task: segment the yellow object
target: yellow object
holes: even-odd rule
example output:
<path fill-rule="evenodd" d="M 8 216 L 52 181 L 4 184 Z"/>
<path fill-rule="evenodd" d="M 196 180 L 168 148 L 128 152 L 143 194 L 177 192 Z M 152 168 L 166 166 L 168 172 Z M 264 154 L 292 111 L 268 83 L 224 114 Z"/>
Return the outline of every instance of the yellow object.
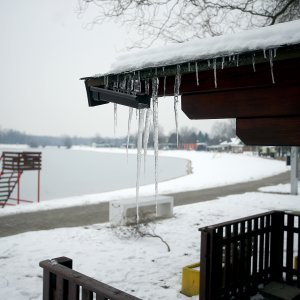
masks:
<path fill-rule="evenodd" d="M 199 294 L 200 288 L 200 263 L 194 263 L 196 264 L 189 265 L 185 267 L 183 267 L 182 272 L 182 288 L 181 293 L 187 296 L 191 297 Z"/>
<path fill-rule="evenodd" d="M 298 268 L 298 256 L 295 256 L 294 261 L 294 269 L 297 270 Z"/>

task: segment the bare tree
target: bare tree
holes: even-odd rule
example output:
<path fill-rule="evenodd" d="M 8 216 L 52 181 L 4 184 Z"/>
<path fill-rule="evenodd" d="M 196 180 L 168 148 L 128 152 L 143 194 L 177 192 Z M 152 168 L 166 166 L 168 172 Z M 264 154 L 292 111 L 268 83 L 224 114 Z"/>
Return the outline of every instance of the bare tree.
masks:
<path fill-rule="evenodd" d="M 79 4 L 79 12 L 84 13 L 89 7 L 98 9 L 97 16 L 92 22 L 93 24 L 102 23 L 108 20 L 114 20 L 119 23 L 129 25 L 128 28 L 135 28 L 141 37 L 133 46 L 136 47 L 143 47 L 148 46 L 159 39 L 175 42 L 183 42 L 195 38 L 201 38 L 206 36 L 219 35 L 228 32 L 234 32 L 237 28 L 242 29 L 264 26 L 286 21 L 294 20 L 300 18 L 300 0 L 78 0 Z"/>
<path fill-rule="evenodd" d="M 222 121 L 218 121 L 213 124 L 211 131 L 211 135 L 214 140 L 217 141 L 222 142 L 220 141 L 228 140 L 236 136 L 235 131 L 236 133 L 235 123 L 235 119 L 228 119 L 230 120 Z"/>

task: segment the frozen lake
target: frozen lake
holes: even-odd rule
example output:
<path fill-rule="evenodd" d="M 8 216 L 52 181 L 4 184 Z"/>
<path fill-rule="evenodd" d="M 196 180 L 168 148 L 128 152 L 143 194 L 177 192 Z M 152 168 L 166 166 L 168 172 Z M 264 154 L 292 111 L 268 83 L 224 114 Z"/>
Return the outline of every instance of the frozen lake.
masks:
<path fill-rule="evenodd" d="M 0 148 L 0 152 L 5 151 L 42 151 L 41 190 L 41 201 L 59 198 L 112 191 L 136 186 L 136 161 L 137 159 L 135 154 L 129 154 L 127 163 L 126 154 L 94 152 L 90 151 L 59 149 L 55 148 L 33 149 L 28 148 L 24 149 L 16 149 Z M 184 159 L 169 157 L 159 157 L 159 182 L 186 175 L 188 161 Z M 23 173 L 21 180 L 21 199 L 28 199 L 36 201 L 37 197 L 37 171 L 28 171 Z M 141 177 L 141 185 L 154 183 L 154 157 L 148 154 L 145 173 L 142 164 Z"/>

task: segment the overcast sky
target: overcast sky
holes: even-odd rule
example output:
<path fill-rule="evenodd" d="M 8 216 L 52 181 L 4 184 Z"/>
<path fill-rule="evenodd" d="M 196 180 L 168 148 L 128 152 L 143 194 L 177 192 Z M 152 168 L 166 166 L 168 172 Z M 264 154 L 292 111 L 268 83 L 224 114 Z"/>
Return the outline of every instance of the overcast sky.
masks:
<path fill-rule="evenodd" d="M 77 0 L 11 0 L 9 1 L 0 1 L 0 35 L 1 39 L 0 56 L 0 78 L 1 82 L 0 97 L 0 125 L 2 129 L 10 128 L 31 134 L 46 135 L 63 135 L 92 136 L 96 134 L 103 136 L 114 136 L 113 119 L 113 105 L 109 104 L 93 108 L 88 107 L 84 84 L 79 78 L 107 71 L 114 60 L 124 52 L 129 39 L 134 40 L 134 33 L 128 34 L 125 28 L 113 23 L 95 26 L 91 29 L 86 29 L 86 25 L 93 19 L 92 11 L 88 12 L 83 16 L 79 17 L 77 13 Z M 159 104 L 159 121 L 164 129 L 164 133 L 174 132 L 175 127 L 172 98 L 161 98 Z M 209 132 L 212 121 L 191 121 L 181 112 L 179 118 L 180 127 L 184 126 L 195 127 L 199 130 Z M 128 108 L 118 106 L 118 119 L 117 136 L 125 136 L 127 131 Z"/>

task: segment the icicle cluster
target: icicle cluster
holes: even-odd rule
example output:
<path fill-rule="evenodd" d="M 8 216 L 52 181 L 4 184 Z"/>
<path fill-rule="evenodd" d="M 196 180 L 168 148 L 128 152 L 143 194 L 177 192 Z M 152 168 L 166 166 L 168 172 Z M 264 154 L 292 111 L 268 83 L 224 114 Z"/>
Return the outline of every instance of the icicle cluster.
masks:
<path fill-rule="evenodd" d="M 150 93 L 150 81 L 151 79 L 152 95 L 152 108 L 142 109 L 137 109 L 136 114 L 138 121 L 137 148 L 137 166 L 136 189 L 136 204 L 137 224 L 139 221 L 139 195 L 141 171 L 142 153 L 142 149 L 144 152 L 144 171 L 146 171 L 146 162 L 149 137 L 151 124 L 151 120 L 153 120 L 153 137 L 154 145 L 155 167 L 155 185 L 156 213 L 157 213 L 158 178 L 158 96 L 159 80 L 156 67 L 153 78 L 149 79 L 145 79 L 145 93 L 149 95 Z M 116 90 L 121 89 L 134 94 L 140 92 L 142 88 L 140 70 L 131 74 L 124 75 L 123 79 L 119 81 L 119 75 L 117 75 L 116 82 L 113 83 L 113 89 Z M 174 88 L 174 108 L 177 142 L 177 148 L 178 146 L 178 107 L 181 82 L 181 66 L 177 64 L 177 69 L 175 77 Z M 273 67 L 273 60 L 276 56 L 276 49 L 268 49 L 268 58 L 266 50 L 263 50 L 264 59 L 269 59 L 272 82 L 275 85 L 275 80 Z M 208 67 L 212 68 L 214 75 L 214 85 L 216 89 L 218 87 L 217 74 L 217 58 L 213 58 L 212 60 L 207 60 Z M 129 108 L 128 126 L 127 133 L 127 144 L 126 149 L 128 161 L 128 153 L 130 138 L 131 125 L 133 113 L 133 108 Z M 236 66 L 239 67 L 239 54 L 227 56 L 229 62 L 235 62 Z M 162 67 L 163 85 L 163 94 L 166 95 L 166 84 L 167 78 L 164 67 Z M 114 132 L 116 132 L 117 122 L 117 104 L 114 104 Z M 195 66 L 196 84 L 199 85 L 198 62 L 195 60 Z M 255 52 L 252 55 L 252 63 L 253 71 L 256 72 L 255 59 Z M 104 76 L 104 85 L 108 88 L 109 83 L 108 76 Z M 220 63 L 222 69 L 223 71 L 226 59 L 224 55 Z M 188 73 L 192 71 L 190 62 L 189 61 L 187 67 Z"/>

